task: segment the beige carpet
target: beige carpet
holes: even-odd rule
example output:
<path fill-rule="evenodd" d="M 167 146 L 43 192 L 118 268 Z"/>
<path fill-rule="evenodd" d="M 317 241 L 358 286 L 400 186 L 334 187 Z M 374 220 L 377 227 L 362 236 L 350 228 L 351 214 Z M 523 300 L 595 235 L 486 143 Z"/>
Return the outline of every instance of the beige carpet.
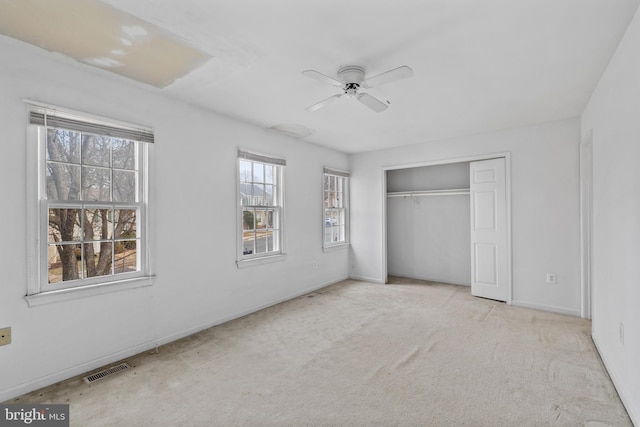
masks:
<path fill-rule="evenodd" d="M 134 368 L 89 385 L 76 378 L 24 396 L 7 403 L 70 403 L 72 426 L 522 426 L 628 426 L 632 425 L 599 359 L 590 338 L 590 322 L 582 319 L 521 308 L 469 296 L 469 288 L 397 278 L 388 286 L 349 280 L 208 330 L 128 360 Z"/>

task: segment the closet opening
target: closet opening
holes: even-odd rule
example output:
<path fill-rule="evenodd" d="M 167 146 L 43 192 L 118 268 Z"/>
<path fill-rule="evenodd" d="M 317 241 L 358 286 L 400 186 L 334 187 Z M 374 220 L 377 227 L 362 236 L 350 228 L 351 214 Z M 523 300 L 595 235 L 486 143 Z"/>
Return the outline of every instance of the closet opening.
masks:
<path fill-rule="evenodd" d="M 510 199 L 509 195 L 510 179 L 509 159 L 508 154 L 417 165 L 400 166 L 385 169 L 385 207 L 383 212 L 385 232 L 385 282 L 392 276 L 466 286 L 470 287 L 470 292 L 474 295 L 511 303 Z"/>
<path fill-rule="evenodd" d="M 392 170 L 387 171 L 387 275 L 467 286 L 471 285 L 470 225 L 469 162 L 459 162 L 440 165 L 426 166 Z"/>

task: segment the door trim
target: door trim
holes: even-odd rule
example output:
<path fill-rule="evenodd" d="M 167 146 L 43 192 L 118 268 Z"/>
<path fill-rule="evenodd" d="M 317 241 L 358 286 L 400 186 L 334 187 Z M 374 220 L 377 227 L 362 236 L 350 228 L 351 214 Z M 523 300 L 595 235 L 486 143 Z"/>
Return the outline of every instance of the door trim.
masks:
<path fill-rule="evenodd" d="M 582 318 L 591 319 L 592 315 L 592 218 L 593 213 L 592 208 L 593 193 L 592 184 L 593 168 L 592 164 L 593 154 L 593 132 L 589 131 L 588 135 L 581 141 L 580 148 L 580 230 L 581 252 L 581 307 L 580 314 Z"/>
<path fill-rule="evenodd" d="M 382 193 L 381 197 L 382 201 L 382 243 L 383 247 L 382 256 L 382 278 L 383 283 L 388 283 L 387 252 L 387 176 L 386 172 L 390 170 L 406 169 L 416 167 L 442 165 L 452 163 L 480 161 L 503 157 L 505 160 L 506 211 L 507 245 L 507 282 L 508 292 L 506 304 L 511 305 L 513 299 L 512 268 L 512 235 L 511 212 L 511 152 L 497 152 L 478 155 L 419 162 L 400 164 L 396 165 L 384 166 L 381 171 L 382 177 Z"/>

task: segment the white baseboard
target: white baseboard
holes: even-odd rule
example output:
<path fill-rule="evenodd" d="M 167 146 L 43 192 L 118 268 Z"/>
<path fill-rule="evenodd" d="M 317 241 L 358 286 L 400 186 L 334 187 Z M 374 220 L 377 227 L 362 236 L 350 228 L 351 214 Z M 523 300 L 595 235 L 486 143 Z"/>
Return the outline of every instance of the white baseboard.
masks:
<path fill-rule="evenodd" d="M 592 339 L 608 374 L 611 379 L 616 390 L 634 426 L 640 426 L 640 408 L 636 408 L 633 401 L 629 398 L 630 394 L 620 379 L 622 377 L 613 367 L 609 362 L 606 355 L 602 350 L 602 348 L 598 343 L 598 341 L 595 336 L 591 334 Z"/>
<path fill-rule="evenodd" d="M 357 275 L 353 275 L 352 273 L 349 278 L 353 280 L 363 281 L 381 284 L 385 284 L 385 281 L 378 278 L 363 276 Z"/>
<path fill-rule="evenodd" d="M 244 316 L 260 310 L 323 288 L 348 279 L 348 275 L 325 283 L 317 284 L 294 293 L 228 316 L 173 334 L 158 338 L 130 348 L 102 357 L 81 364 L 4 390 L 0 390 L 0 403 L 30 392 L 77 376 L 136 355 L 212 327 Z"/>
<path fill-rule="evenodd" d="M 156 341 L 149 341 L 142 344 L 96 359 L 81 364 L 31 381 L 0 391 L 0 403 L 30 392 L 91 371 L 152 349 L 156 347 Z"/>
<path fill-rule="evenodd" d="M 581 317 L 581 314 L 579 310 L 574 310 L 562 307 L 553 306 L 547 305 L 535 304 L 523 301 L 516 300 L 512 300 L 511 305 L 527 308 L 535 309 L 539 310 L 552 312 L 579 317 Z"/>

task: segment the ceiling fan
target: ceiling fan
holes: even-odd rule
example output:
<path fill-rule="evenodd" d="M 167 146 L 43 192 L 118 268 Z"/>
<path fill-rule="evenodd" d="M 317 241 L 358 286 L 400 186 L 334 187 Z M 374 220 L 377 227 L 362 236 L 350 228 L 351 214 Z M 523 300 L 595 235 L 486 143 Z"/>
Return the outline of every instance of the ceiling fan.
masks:
<path fill-rule="evenodd" d="M 385 103 L 372 96 L 367 93 L 359 93 L 359 88 L 372 88 L 387 83 L 410 77 L 413 75 L 413 70 L 407 66 L 403 66 L 366 78 L 363 67 L 353 65 L 347 65 L 340 67 L 337 73 L 337 79 L 333 78 L 314 70 L 307 70 L 302 72 L 302 74 L 328 84 L 341 88 L 343 93 L 334 95 L 308 107 L 306 110 L 311 111 L 315 111 L 336 100 L 345 96 L 356 99 L 364 105 L 376 112 L 382 112 L 388 108 L 388 101 Z"/>

